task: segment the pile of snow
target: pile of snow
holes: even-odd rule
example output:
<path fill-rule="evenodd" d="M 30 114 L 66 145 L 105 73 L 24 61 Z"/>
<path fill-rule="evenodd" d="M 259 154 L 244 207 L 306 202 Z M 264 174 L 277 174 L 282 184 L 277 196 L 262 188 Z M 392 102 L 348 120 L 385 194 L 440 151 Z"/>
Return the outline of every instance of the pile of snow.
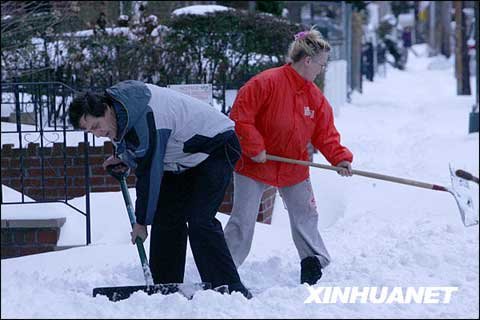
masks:
<path fill-rule="evenodd" d="M 122 36 L 128 35 L 131 33 L 129 28 L 127 27 L 109 27 L 105 28 L 106 33 L 110 35 L 124 35 Z M 94 35 L 94 30 L 92 29 L 88 29 L 84 30 L 78 31 L 71 33 L 64 33 L 65 36 L 70 37 L 90 37 Z"/>
<path fill-rule="evenodd" d="M 450 59 L 442 55 L 438 55 L 438 56 L 433 57 L 427 68 L 430 70 L 443 70 L 450 69 L 453 65 L 454 67 L 454 57 L 453 55 Z"/>
<path fill-rule="evenodd" d="M 172 12 L 172 15 L 182 15 L 187 14 L 198 15 L 202 15 L 213 12 L 220 11 L 235 10 L 232 8 L 219 5 L 192 5 L 194 6 L 190 6 L 177 9 Z"/>
<path fill-rule="evenodd" d="M 343 178 L 333 172 L 312 168 L 310 172 L 320 218 L 319 229 L 333 259 L 316 287 L 389 287 L 457 287 L 448 304 L 380 304 L 364 303 L 304 304 L 310 293 L 306 286 L 300 284 L 300 261 L 291 237 L 288 215 L 277 193 L 272 225 L 257 223 L 251 253 L 238 271 L 243 281 L 255 296 L 249 301 L 239 294 L 222 295 L 209 291 L 197 292 L 191 301 L 178 294 L 148 296 L 140 291 L 126 300 L 114 303 L 101 296 L 93 298 L 91 294 L 94 287 L 140 285 L 144 282 L 136 248 L 128 242 L 130 227 L 120 192 L 92 194 L 92 245 L 56 252 L 2 260 L 1 287 L 1 316 L 7 318 L 211 318 L 237 318 L 241 317 L 276 318 L 479 318 L 479 227 L 463 227 L 454 198 L 451 194 L 360 177 Z M 386 77 L 363 83 L 363 94 L 353 94 L 351 103 L 342 106 L 342 115 L 335 120 L 344 144 L 354 152 L 354 168 L 437 184 L 450 185 L 448 166 L 449 162 L 478 176 L 479 172 L 479 133 L 468 134 L 468 115 L 475 96 L 457 96 L 453 69 L 428 70 L 432 58 L 410 56 L 405 72 L 388 67 Z M 84 244 L 85 222 L 81 221 L 69 230 L 62 230 L 63 235 Z M 185 282 L 200 281 L 192 254 L 188 248 Z M 470 185 L 478 212 L 478 184 Z M 15 206 L 2 206 L 2 218 L 9 209 L 15 215 Z M 217 217 L 224 227 L 229 216 L 218 213 Z M 320 154 L 315 154 L 314 162 L 327 163 Z M 135 189 L 130 189 L 130 194 L 135 201 Z M 67 214 L 65 206 L 60 204 L 62 213 Z M 29 216 L 34 216 L 39 210 L 32 210 Z M 84 203 L 84 197 L 73 200 Z M 144 246 L 149 250 L 148 240 Z"/>

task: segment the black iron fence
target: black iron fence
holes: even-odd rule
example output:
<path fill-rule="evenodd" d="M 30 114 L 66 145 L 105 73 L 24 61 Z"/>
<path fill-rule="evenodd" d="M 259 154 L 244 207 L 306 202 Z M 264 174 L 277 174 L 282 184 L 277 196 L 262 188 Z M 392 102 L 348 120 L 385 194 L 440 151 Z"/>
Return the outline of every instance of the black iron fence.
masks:
<path fill-rule="evenodd" d="M 27 83 L 14 82 L 1 84 L 2 126 L 1 130 L 2 146 L 1 161 L 2 165 L 1 172 L 2 185 L 9 186 L 20 193 L 19 199 L 14 201 L 8 201 L 4 198 L 3 190 L 0 190 L 0 197 L 1 205 L 33 204 L 55 202 L 62 203 L 85 216 L 86 226 L 86 244 L 91 244 L 90 212 L 90 182 L 88 157 L 89 149 L 89 141 L 94 141 L 94 136 L 73 130 L 67 121 L 66 116 L 68 105 L 77 91 L 61 82 L 41 82 Z M 80 208 L 70 202 L 76 193 L 85 195 L 85 203 L 84 208 Z M 83 170 L 71 171 L 76 164 L 82 166 Z M 83 148 L 78 148 L 78 143 L 83 144 Z"/>

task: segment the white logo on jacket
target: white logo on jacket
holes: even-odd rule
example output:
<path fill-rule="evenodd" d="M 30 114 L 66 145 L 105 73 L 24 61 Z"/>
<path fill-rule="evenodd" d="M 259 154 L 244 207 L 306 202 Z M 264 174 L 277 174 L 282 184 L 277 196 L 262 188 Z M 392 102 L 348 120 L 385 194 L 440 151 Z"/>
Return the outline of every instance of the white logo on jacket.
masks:
<path fill-rule="evenodd" d="M 304 115 L 313 119 L 314 117 L 314 113 L 315 111 L 311 109 L 310 108 L 309 106 L 305 106 L 304 109 Z"/>

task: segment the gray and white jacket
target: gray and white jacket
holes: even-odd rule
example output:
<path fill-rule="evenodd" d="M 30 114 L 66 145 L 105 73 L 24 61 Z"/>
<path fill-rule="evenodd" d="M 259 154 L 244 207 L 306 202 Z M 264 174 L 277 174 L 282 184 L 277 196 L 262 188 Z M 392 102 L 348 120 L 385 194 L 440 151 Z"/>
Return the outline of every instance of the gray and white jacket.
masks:
<path fill-rule="evenodd" d="M 196 166 L 207 158 L 211 152 L 224 145 L 225 141 L 234 133 L 234 122 L 213 107 L 199 100 L 171 89 L 132 80 L 126 80 L 106 89 L 107 95 L 112 98 L 117 120 L 117 137 L 113 141 L 115 148 L 116 155 L 130 167 L 135 169 L 135 173 L 137 177 L 136 188 L 137 197 L 135 205 L 136 222 L 145 225 L 152 224 L 156 210 L 164 170 L 169 171 L 180 172 Z"/>

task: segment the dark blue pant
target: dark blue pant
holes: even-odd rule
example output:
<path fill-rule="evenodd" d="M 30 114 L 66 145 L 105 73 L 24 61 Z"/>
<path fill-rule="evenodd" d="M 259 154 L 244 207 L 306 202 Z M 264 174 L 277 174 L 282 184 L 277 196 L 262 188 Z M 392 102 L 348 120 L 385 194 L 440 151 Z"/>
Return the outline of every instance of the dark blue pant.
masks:
<path fill-rule="evenodd" d="M 184 275 L 186 254 L 187 236 L 189 237 L 191 249 L 202 281 L 211 283 L 213 287 L 227 284 L 232 289 L 243 286 L 225 240 L 221 224 L 215 217 L 231 178 L 234 165 L 239 158 L 241 149 L 237 138 L 234 133 L 224 144 L 213 150 L 209 157 L 197 166 L 178 174 L 170 172 L 165 172 L 162 181 L 157 211 L 152 225 L 150 238 L 150 266 L 155 283 L 183 283 Z"/>

